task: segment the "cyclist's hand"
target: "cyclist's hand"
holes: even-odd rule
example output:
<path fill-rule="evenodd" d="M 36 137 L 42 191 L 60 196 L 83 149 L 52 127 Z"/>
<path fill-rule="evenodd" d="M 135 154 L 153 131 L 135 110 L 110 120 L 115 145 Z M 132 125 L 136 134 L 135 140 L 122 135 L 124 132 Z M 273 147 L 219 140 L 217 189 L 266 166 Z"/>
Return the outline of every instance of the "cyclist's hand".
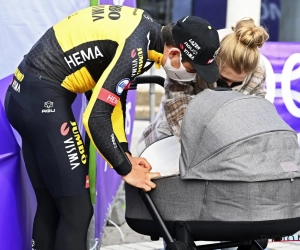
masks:
<path fill-rule="evenodd" d="M 143 170 L 149 171 L 147 172 L 151 171 L 152 167 L 148 161 L 144 158 L 140 157 L 132 157 L 130 154 L 126 153 L 128 157 L 128 158 L 133 166 L 138 165 L 139 165 L 143 168 L 145 169 Z"/>
<path fill-rule="evenodd" d="M 151 189 L 156 187 L 156 184 L 151 181 L 152 178 L 159 177 L 160 175 L 160 173 L 156 172 L 145 172 L 145 170 L 139 165 L 133 165 L 132 168 L 131 172 L 125 176 L 122 176 L 123 180 L 127 183 L 135 187 L 143 189 L 145 191 L 150 191 Z"/>

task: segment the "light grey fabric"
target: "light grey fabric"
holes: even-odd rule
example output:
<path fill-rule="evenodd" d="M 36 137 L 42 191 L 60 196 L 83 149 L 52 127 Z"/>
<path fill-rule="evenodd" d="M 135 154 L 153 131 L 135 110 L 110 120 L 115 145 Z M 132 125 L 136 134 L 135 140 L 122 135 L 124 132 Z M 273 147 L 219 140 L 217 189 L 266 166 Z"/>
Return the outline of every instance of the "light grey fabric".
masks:
<path fill-rule="evenodd" d="M 212 181 L 190 180 L 183 180 L 179 177 L 169 177 L 154 181 L 157 185 L 155 190 L 151 191 L 151 196 L 154 202 L 161 214 L 163 219 L 169 221 L 179 220 L 186 221 L 262 221 L 295 218 L 300 217 L 300 197 L 299 193 L 300 187 L 300 179 L 259 182 L 232 182 Z M 138 193 L 137 189 L 126 184 L 125 188 L 126 192 L 126 218 L 150 220 L 151 217 Z"/>
<path fill-rule="evenodd" d="M 278 114 L 274 106 L 268 101 L 262 98 L 251 96 L 246 96 L 237 92 L 231 91 L 220 91 L 204 90 L 195 97 L 190 103 L 184 115 L 182 127 L 182 141 L 180 161 L 179 165 L 180 169 L 181 178 L 186 179 L 218 180 L 229 181 L 242 181 L 249 182 L 284 179 L 288 179 L 300 177 L 300 151 L 296 133 L 288 126 Z M 285 166 L 292 165 L 295 167 L 282 167 L 282 163 Z"/>

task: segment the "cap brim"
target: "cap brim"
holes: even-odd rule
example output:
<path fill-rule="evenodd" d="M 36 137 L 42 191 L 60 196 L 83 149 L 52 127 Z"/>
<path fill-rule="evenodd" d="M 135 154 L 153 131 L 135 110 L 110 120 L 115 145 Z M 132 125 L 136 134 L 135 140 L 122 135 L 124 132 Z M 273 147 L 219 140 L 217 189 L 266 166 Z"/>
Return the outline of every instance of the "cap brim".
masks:
<path fill-rule="evenodd" d="M 208 84 L 211 84 L 215 82 L 219 79 L 220 75 L 218 66 L 215 60 L 212 63 L 206 66 L 201 66 L 203 65 L 196 64 L 191 61 L 190 61 L 197 73 L 201 78 L 204 81 Z"/>

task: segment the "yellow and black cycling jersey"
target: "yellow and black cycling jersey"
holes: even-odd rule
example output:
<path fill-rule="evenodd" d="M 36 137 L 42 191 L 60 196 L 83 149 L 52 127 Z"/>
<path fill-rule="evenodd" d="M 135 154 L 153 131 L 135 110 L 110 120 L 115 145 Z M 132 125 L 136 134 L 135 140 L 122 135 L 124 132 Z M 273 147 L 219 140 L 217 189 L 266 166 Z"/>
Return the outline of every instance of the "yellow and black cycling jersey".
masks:
<path fill-rule="evenodd" d="M 142 73 L 147 60 L 151 54 L 159 55 L 163 50 L 163 44 L 161 36 L 161 25 L 155 22 L 150 15 L 141 9 L 124 6 L 108 5 L 100 5 L 83 9 L 70 15 L 49 29 L 32 48 L 24 59 L 28 68 L 28 72 L 38 77 L 59 84 L 73 93 L 83 93 L 93 89 L 93 93 L 83 116 L 83 122 L 89 136 L 99 151 L 116 170 L 119 174 L 126 174 L 132 169 L 122 151 L 128 151 L 128 147 L 124 128 L 126 95 L 131 80 L 136 76 Z"/>

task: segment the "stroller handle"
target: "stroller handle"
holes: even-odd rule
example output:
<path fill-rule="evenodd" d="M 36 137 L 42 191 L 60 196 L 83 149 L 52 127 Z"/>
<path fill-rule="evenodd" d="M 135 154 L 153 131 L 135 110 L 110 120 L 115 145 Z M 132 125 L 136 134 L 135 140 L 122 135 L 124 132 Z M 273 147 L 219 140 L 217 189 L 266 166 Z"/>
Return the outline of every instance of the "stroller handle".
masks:
<path fill-rule="evenodd" d="M 143 75 L 135 77 L 131 84 L 129 89 L 132 90 L 133 90 L 137 89 L 137 85 L 140 84 L 150 84 L 154 83 L 160 85 L 162 87 L 164 87 L 164 83 L 165 79 L 163 77 L 155 75 Z"/>

